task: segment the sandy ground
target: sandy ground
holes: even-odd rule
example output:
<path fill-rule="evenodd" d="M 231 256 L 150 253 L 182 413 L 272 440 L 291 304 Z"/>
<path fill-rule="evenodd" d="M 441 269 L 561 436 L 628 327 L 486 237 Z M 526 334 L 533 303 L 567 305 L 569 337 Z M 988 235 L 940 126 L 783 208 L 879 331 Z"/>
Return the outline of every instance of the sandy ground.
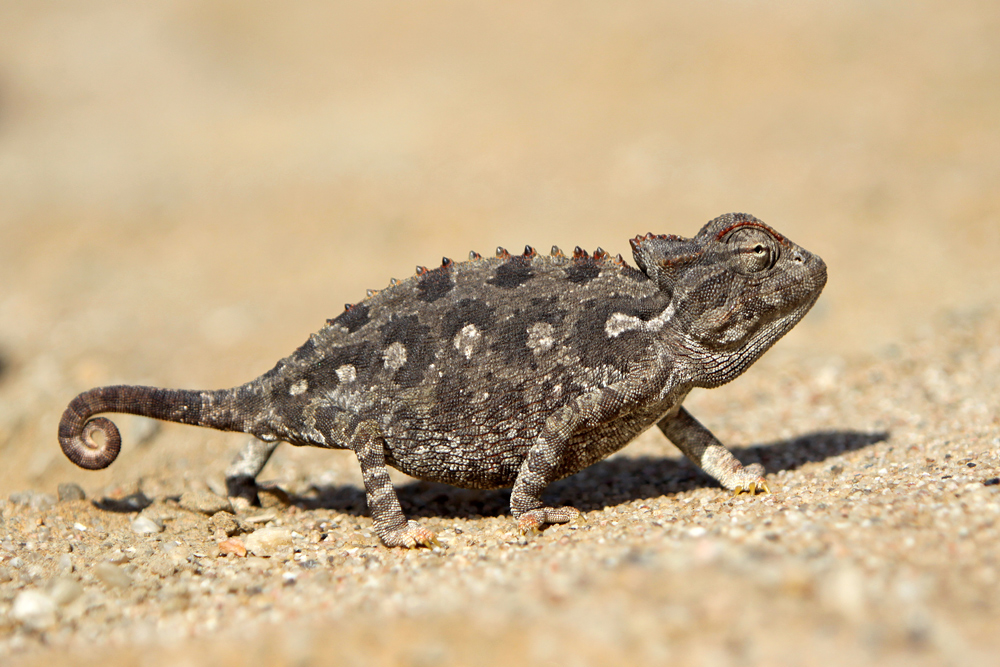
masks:
<path fill-rule="evenodd" d="M 1000 394 L 1000 123 L 1000 8 L 993 2 L 840 3 L 558 4 L 276 4 L 188 2 L 0 5 L 0 520 L 0 660 L 5 664 L 238 664 L 445 664 L 764 663 L 995 664 L 1000 646 Z M 599 247 L 628 255 L 627 238 L 645 232 L 692 234 L 707 220 L 731 209 L 751 212 L 827 260 L 830 283 L 814 311 L 748 374 L 726 387 L 690 396 L 688 407 L 745 461 L 764 463 L 773 495 L 732 499 L 651 432 L 611 459 L 550 488 L 550 499 L 583 509 L 584 521 L 527 539 L 515 533 L 504 492 L 474 493 L 397 478 L 404 510 L 438 533 L 445 548 L 407 552 L 382 548 L 371 533 L 356 464 L 348 454 L 282 448 L 263 474 L 276 488 L 262 507 L 232 517 L 204 514 L 241 437 L 133 418 L 119 419 L 125 443 L 121 458 L 105 472 L 78 471 L 61 455 L 54 435 L 58 416 L 77 391 L 118 382 L 208 389 L 239 384 L 268 369 L 350 302 L 421 265 L 503 246 Z M 253 543 L 268 557 L 224 555 L 230 539 Z M 79 484 L 87 499 L 58 501 L 59 484 Z"/>

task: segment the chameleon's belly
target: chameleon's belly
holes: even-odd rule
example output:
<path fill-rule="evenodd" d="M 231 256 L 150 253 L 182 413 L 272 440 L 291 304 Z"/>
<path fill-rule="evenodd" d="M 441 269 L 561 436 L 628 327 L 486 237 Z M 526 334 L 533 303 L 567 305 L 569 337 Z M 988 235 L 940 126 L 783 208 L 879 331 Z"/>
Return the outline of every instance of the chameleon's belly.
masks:
<path fill-rule="evenodd" d="M 531 427 L 511 428 L 507 430 L 493 429 L 470 436 L 471 428 L 458 428 L 452 432 L 434 432 L 417 429 L 387 437 L 387 464 L 415 478 L 467 488 L 487 489 L 511 487 L 530 448 L 537 442 L 538 428 Z M 613 454 L 655 423 L 679 401 L 673 400 L 642 407 L 597 427 L 583 430 L 571 436 L 562 457 L 562 464 L 558 470 L 558 478 L 569 476 Z"/>

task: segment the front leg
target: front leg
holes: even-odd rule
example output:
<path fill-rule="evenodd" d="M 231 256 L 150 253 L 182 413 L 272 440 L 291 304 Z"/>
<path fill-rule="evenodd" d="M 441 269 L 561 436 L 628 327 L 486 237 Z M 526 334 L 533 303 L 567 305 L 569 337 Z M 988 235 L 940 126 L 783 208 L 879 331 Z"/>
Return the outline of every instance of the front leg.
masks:
<path fill-rule="evenodd" d="M 541 495 L 547 486 L 558 477 L 559 466 L 562 462 L 566 443 L 578 417 L 573 407 L 567 406 L 549 418 L 537 442 L 529 450 L 519 469 L 511 494 L 511 510 L 521 532 L 533 532 L 548 524 L 569 522 L 579 515 L 579 511 L 572 507 L 552 508 L 543 506 Z"/>
<path fill-rule="evenodd" d="M 753 494 L 757 492 L 768 493 L 769 489 L 764 478 L 765 469 L 759 464 L 752 464 L 745 467 L 709 431 L 683 408 L 679 407 L 677 412 L 662 418 L 657 425 L 667 438 L 693 462 L 728 489 L 733 490 L 735 494 L 746 492 Z"/>
<path fill-rule="evenodd" d="M 351 440 L 350 448 L 354 451 L 359 461 L 365 486 L 367 503 L 373 520 L 374 528 L 385 545 L 391 547 L 412 547 L 437 545 L 438 543 L 433 533 L 421 527 L 414 521 L 408 521 L 403 513 L 390 479 L 385 463 L 385 440 L 375 420 L 366 420 L 359 424 Z"/>
<path fill-rule="evenodd" d="M 579 516 L 579 511 L 571 507 L 552 508 L 544 506 L 541 495 L 545 488 L 554 481 L 577 470 L 566 470 L 566 448 L 571 436 L 582 428 L 593 427 L 612 419 L 628 404 L 628 397 L 636 397 L 639 387 L 635 380 L 595 390 L 576 399 L 548 418 L 534 445 L 530 449 L 521 465 L 512 490 L 511 499 L 511 510 L 522 532 L 533 532 L 548 524 L 568 522 Z"/>

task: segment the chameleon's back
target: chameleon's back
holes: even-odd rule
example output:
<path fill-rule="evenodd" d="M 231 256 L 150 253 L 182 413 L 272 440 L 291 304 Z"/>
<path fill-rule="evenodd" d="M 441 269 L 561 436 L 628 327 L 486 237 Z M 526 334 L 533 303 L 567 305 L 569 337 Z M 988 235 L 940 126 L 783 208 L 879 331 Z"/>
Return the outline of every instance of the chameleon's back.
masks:
<path fill-rule="evenodd" d="M 529 249 L 521 256 L 498 252 L 498 257 L 455 264 L 450 261 L 382 291 L 349 308 L 273 371 L 273 401 L 285 429 L 277 437 L 297 443 L 345 447 L 359 418 L 374 418 L 380 423 L 389 452 L 388 462 L 417 476 L 469 486 L 495 487 L 511 484 L 526 451 L 537 438 L 546 418 L 585 392 L 620 381 L 646 356 L 643 350 L 654 344 L 654 335 L 640 330 L 608 333 L 606 324 L 615 312 L 647 322 L 666 310 L 670 300 L 644 274 L 599 250 L 592 258 L 580 251 L 567 258 L 554 249 L 552 256 L 542 256 Z M 328 442 L 324 434 L 332 421 L 335 443 Z"/>

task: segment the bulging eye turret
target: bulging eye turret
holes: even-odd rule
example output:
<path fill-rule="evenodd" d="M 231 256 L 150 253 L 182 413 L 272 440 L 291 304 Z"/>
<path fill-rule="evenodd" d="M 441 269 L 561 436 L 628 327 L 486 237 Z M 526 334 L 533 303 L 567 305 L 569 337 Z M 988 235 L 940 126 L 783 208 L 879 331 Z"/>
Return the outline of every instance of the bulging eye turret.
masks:
<path fill-rule="evenodd" d="M 725 241 L 731 250 L 735 267 L 739 271 L 746 274 L 755 273 L 768 270 L 775 265 L 779 255 L 779 246 L 775 238 L 764 229 L 746 226 L 736 229 L 726 237 Z"/>

